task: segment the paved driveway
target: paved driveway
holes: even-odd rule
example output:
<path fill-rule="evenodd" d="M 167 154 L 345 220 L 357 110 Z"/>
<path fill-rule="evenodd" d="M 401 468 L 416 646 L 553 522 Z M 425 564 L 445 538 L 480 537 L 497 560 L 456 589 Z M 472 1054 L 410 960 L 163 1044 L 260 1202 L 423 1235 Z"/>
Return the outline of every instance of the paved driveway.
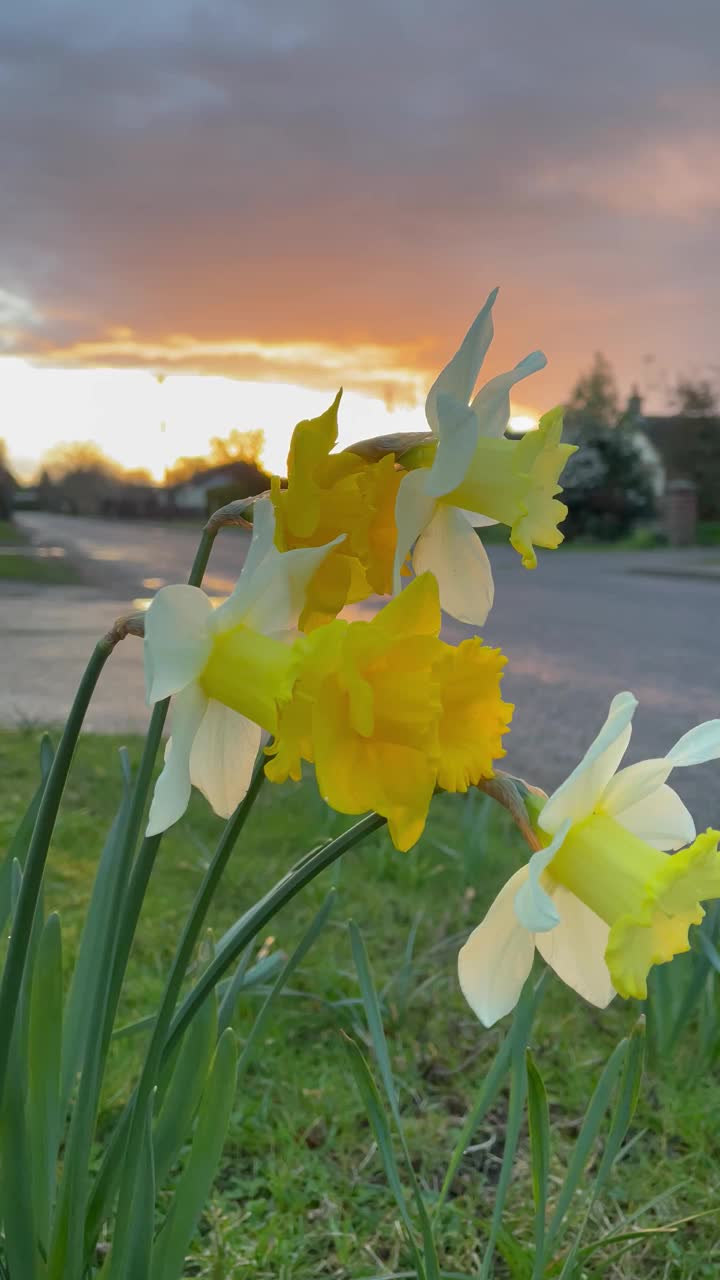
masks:
<path fill-rule="evenodd" d="M 526 573 L 508 548 L 490 548 L 496 579 L 496 604 L 484 632 L 489 641 L 502 646 L 509 659 L 504 689 L 517 708 L 506 766 L 547 788 L 556 785 L 576 762 L 605 715 L 610 698 L 620 689 L 631 689 L 641 701 L 628 760 L 663 754 L 676 738 L 700 720 L 720 717 L 720 581 L 633 571 L 659 564 L 651 557 L 612 552 L 569 551 L 543 555 L 538 570 Z M 88 560 L 92 585 L 85 588 L 29 590 L 3 587 L 0 629 L 3 676 L 0 691 L 0 721 L 50 723 L 62 720 L 93 644 L 115 617 L 166 582 L 185 579 L 198 537 L 190 528 L 35 515 L 21 518 L 41 541 L 73 544 Z M 141 643 L 131 637 L 115 650 L 87 720 L 94 730 L 142 729 L 147 715 L 142 702 Z M 720 823 L 720 763 L 675 774 L 676 784 L 703 823 Z M 207 580 L 208 590 L 221 594 L 231 587 L 245 553 L 247 538 L 243 531 L 225 530 L 215 544 Z M 470 632 L 456 625 L 454 636 Z"/>

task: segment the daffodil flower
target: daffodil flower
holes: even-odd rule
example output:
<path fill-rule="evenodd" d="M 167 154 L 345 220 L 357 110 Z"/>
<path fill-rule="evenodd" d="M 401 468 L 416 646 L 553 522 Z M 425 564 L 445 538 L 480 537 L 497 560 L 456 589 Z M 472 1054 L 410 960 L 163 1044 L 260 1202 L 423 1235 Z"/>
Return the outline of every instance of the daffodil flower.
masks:
<path fill-rule="evenodd" d="M 501 744 L 514 708 L 501 700 L 499 688 L 505 657 L 475 637 L 454 647 L 438 639 L 441 622 L 437 583 L 430 573 L 417 578 L 369 622 L 337 619 L 298 642 L 299 668 L 292 698 L 280 708 L 276 738 L 268 751 L 273 758 L 265 768 L 271 780 L 300 779 L 302 759 L 314 763 L 319 791 L 330 806 L 348 815 L 374 810 L 386 817 L 395 847 L 406 851 L 421 837 L 434 789 L 461 791 L 493 774 L 493 761 L 505 754 Z"/>
<path fill-rule="evenodd" d="M 432 571 L 439 582 L 441 607 L 461 621 L 481 626 L 493 605 L 494 587 L 489 559 L 474 529 L 499 522 L 509 525 L 512 545 L 521 553 L 524 567 L 536 567 L 535 545 L 554 548 L 563 540 L 557 524 L 567 515 L 567 508 L 557 500 L 559 475 L 574 447 L 561 443 L 562 409 L 556 409 L 542 418 L 537 429 L 514 442 L 504 436 L 510 413 L 509 393 L 516 383 L 545 366 L 547 358 L 539 351 L 533 352 L 508 372 L 491 379 L 469 403 L 483 360 L 493 337 L 492 309 L 498 290 L 492 292 L 459 349 L 431 387 L 425 407 L 431 434 L 399 456 L 400 465 L 406 470 L 396 500 L 397 544 L 394 565 L 394 589 L 399 591 L 403 566 L 414 545 L 412 561 L 415 572 Z"/>
<path fill-rule="evenodd" d="M 391 453 L 372 463 L 348 450 L 335 454 L 330 453 L 337 441 L 340 392 L 328 410 L 318 418 L 302 421 L 294 429 L 287 461 L 287 488 L 274 477 L 271 495 L 276 514 L 276 544 L 281 551 L 322 545 L 346 535 L 323 560 L 309 582 L 299 625 L 306 632 L 335 618 L 345 604 L 363 600 L 372 594 L 390 594 L 395 544 L 394 505 L 401 478 Z"/>
<path fill-rule="evenodd" d="M 247 790 L 263 732 L 273 733 L 277 726 L 277 704 L 291 695 L 295 658 L 292 646 L 288 643 L 304 605 L 307 584 L 335 544 L 281 554 L 274 546 L 274 515 L 271 503 L 266 498 L 255 504 L 252 542 L 236 587 L 228 599 L 215 610 L 202 589 L 187 585 L 172 585 L 159 590 L 146 614 L 144 652 L 147 703 L 151 705 L 173 695 L 172 735 L 167 745 L 165 765 L 155 787 L 146 834 L 163 832 L 183 815 L 189 801 L 192 784 L 202 792 L 218 815 L 228 817 Z"/>
<path fill-rule="evenodd" d="M 703 919 L 702 901 L 720 897 L 720 832 L 709 830 L 697 837 L 692 816 L 667 780 L 672 770 L 720 758 L 720 720 L 707 721 L 683 736 L 665 757 L 647 760 L 618 770 L 629 742 L 636 699 L 627 691 L 614 697 L 604 726 L 578 766 L 540 809 L 536 820 L 539 839 L 544 845 L 510 878 L 459 954 L 459 978 L 464 995 L 482 1022 L 489 1026 L 515 1006 L 537 950 L 563 981 L 595 1006 L 604 1008 L 616 994 L 645 999 L 649 969 L 688 949 L 688 928 Z"/>

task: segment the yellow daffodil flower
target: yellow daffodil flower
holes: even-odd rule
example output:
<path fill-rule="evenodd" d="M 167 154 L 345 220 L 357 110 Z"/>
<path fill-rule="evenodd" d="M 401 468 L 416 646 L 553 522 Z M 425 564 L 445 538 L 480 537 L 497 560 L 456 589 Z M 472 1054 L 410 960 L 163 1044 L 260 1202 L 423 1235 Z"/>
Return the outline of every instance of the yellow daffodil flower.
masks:
<path fill-rule="evenodd" d="M 306 603 L 300 618 L 300 628 L 306 632 L 336 617 L 345 604 L 360 601 L 372 594 L 389 594 L 392 588 L 392 571 L 395 546 L 394 508 L 400 477 L 391 454 L 372 464 L 349 451 L 330 454 L 337 440 L 340 392 L 331 406 L 321 417 L 300 422 L 294 430 L 288 457 L 288 481 L 286 489 L 274 478 L 271 495 L 276 514 L 276 545 L 281 551 L 323 545 L 343 534 L 345 538 L 320 564 L 308 585 Z"/>
<path fill-rule="evenodd" d="M 435 786 L 462 792 L 482 778 L 491 777 L 493 761 L 505 754 L 501 745 L 513 708 L 501 700 L 499 688 L 505 658 L 476 637 L 453 647 L 438 639 L 441 620 L 437 584 L 431 574 L 423 574 L 368 622 L 333 621 L 300 642 L 299 672 L 291 700 L 280 708 L 277 734 L 266 771 L 272 780 L 300 779 L 302 759 L 314 762 L 319 790 L 328 804 L 341 813 L 356 814 L 374 810 L 386 817 L 395 846 L 406 851 L 422 834 Z"/>
<path fill-rule="evenodd" d="M 432 571 L 439 582 L 441 607 L 461 621 L 481 626 L 493 604 L 494 587 L 489 559 L 474 529 L 498 521 L 511 527 L 511 541 L 528 569 L 536 566 L 535 546 L 554 548 L 563 540 L 558 527 L 568 509 L 557 500 L 559 476 L 574 446 L 561 443 L 562 409 L 556 409 L 542 418 L 538 427 L 516 442 L 504 436 L 510 413 L 509 392 L 517 382 L 544 367 L 547 359 L 541 352 L 533 352 L 510 371 L 492 379 L 470 400 L 478 374 L 493 335 L 492 309 L 498 290 L 492 292 L 457 352 L 430 389 L 425 408 L 431 435 L 400 455 L 400 464 L 407 472 L 399 488 L 396 504 L 397 543 L 394 564 L 394 590 L 400 590 L 402 568 L 414 545 L 412 560 L 415 572 Z"/>
<path fill-rule="evenodd" d="M 720 832 L 710 830 L 697 837 L 691 814 L 666 781 L 673 768 L 689 766 L 720 757 L 720 719 L 707 722 L 685 734 L 664 758 L 646 760 L 617 771 L 628 746 L 636 700 L 629 692 L 614 697 L 606 723 L 576 769 L 540 809 L 536 824 L 543 847 L 508 881 L 459 954 L 459 978 L 464 995 L 482 1022 L 489 1026 L 514 1007 L 533 963 L 535 947 L 565 983 L 597 1007 L 605 1007 L 616 994 L 645 999 L 649 969 L 688 949 L 688 928 L 703 919 L 702 901 L 720 897 Z"/>
<path fill-rule="evenodd" d="M 192 784 L 202 791 L 217 814 L 228 817 L 247 790 L 263 729 L 272 734 L 277 728 L 277 705 L 291 695 L 296 657 L 288 643 L 304 605 L 307 584 L 337 543 L 281 554 L 273 544 L 275 535 L 273 506 L 265 499 L 255 504 L 252 542 L 236 587 L 228 600 L 215 610 L 203 590 L 187 585 L 172 585 L 161 589 L 150 604 L 145 621 L 144 656 L 147 700 L 150 705 L 173 695 L 173 722 L 163 770 L 156 784 L 146 834 L 159 834 L 178 820 L 187 808 Z"/>

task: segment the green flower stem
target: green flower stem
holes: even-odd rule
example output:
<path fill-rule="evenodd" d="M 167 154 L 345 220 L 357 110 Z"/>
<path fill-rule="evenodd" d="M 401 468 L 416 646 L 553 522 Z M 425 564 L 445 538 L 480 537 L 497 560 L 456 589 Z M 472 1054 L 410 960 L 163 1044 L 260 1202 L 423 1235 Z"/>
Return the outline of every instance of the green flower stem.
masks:
<path fill-rule="evenodd" d="M 187 995 L 172 1021 L 167 1038 L 160 1045 L 160 1056 L 157 1068 L 158 1075 L 205 999 L 261 928 L 315 877 L 368 835 L 385 825 L 386 819 L 373 812 L 330 843 L 308 854 L 294 867 L 227 932 L 219 944 L 215 956 L 198 982 Z M 137 1106 L 137 1090 L 128 1103 L 113 1132 L 94 1186 L 87 1217 L 88 1225 L 86 1244 L 88 1251 L 93 1246 L 125 1149 L 133 1112 L 138 1117 L 142 1115 L 142 1107 Z M 194 912 L 203 899 L 210 876 L 219 879 L 214 869 L 221 849 L 219 848 L 197 895 Z"/>
<path fill-rule="evenodd" d="M 117 929 L 107 937 L 99 962 L 102 972 L 108 974 L 107 982 L 99 983 L 91 1021 L 100 1031 L 88 1040 L 77 1098 L 67 1138 L 66 1153 L 48 1274 L 52 1280 L 73 1272 L 79 1265 L 84 1246 L 86 1194 L 89 1161 L 104 1069 L 114 1021 L 140 912 L 161 839 L 160 835 L 144 839 L 134 866 L 133 859 L 145 811 L 155 763 L 169 704 L 168 698 L 153 709 L 140 763 L 133 785 L 132 799 L 120 846 L 117 882 L 121 886 L 129 879 L 118 913 Z M 200 586 L 217 532 L 206 529 L 202 535 L 188 580 L 190 585 Z"/>
<path fill-rule="evenodd" d="M 227 823 L 212 860 L 204 876 L 181 936 L 169 974 L 132 1104 L 132 1114 L 124 1160 L 125 1175 L 121 1188 L 114 1237 L 119 1244 L 129 1225 L 135 1186 L 133 1172 L 137 1168 L 143 1138 L 148 1102 L 156 1084 L 163 1050 L 173 1014 L 188 967 L 211 903 L 227 864 L 264 781 L 264 756 L 259 756 L 247 793 Z"/>
<path fill-rule="evenodd" d="M 247 945 L 272 917 L 319 874 L 360 841 L 386 824 L 386 819 L 372 812 L 330 843 L 309 854 L 294 867 L 228 931 L 220 941 L 215 955 L 198 982 L 185 998 L 173 1020 L 163 1052 L 162 1063 L 170 1056 L 200 1006 Z"/>
<path fill-rule="evenodd" d="M 100 675 L 114 645 L 106 638 L 97 643 L 79 685 L 60 742 L 47 778 L 29 846 L 0 988 L 0 1099 L 3 1094 L 13 1029 L 25 964 L 26 956 L 49 847 L 58 811 L 77 742 L 86 712 Z"/>

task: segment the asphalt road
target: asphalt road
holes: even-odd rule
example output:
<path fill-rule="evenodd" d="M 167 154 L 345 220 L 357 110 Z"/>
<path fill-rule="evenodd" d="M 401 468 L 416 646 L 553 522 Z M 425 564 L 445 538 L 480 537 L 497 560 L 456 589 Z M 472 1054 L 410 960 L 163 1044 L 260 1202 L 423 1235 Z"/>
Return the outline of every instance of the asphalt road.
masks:
<path fill-rule="evenodd" d="M 605 716 L 610 699 L 617 690 L 630 689 L 640 700 L 628 761 L 663 754 L 685 730 L 705 719 L 720 717 L 720 580 L 643 573 L 653 555 L 571 550 L 543 554 L 537 571 L 527 572 L 507 547 L 489 548 L 496 579 L 496 604 L 483 631 L 488 641 L 503 648 L 509 659 L 504 685 L 506 697 L 517 704 L 505 767 L 548 789 L 557 784 L 576 763 Z M 198 534 L 191 528 L 28 514 L 21 519 L 38 541 L 68 546 L 85 558 L 90 585 L 82 588 L 29 589 L 0 583 L 2 664 L 0 723 L 54 723 L 64 719 L 77 681 L 97 637 L 121 614 L 165 583 L 185 580 L 194 553 Z M 116 649 L 91 708 L 88 723 L 94 730 L 141 730 L 148 716 L 143 704 L 141 643 L 130 637 Z M 676 773 L 673 781 L 702 823 L 720 823 L 720 762 Z M 244 557 L 248 537 L 240 530 L 224 530 L 215 544 L 205 585 L 211 593 L 224 594 L 231 588 Z M 469 631 L 456 625 L 448 629 L 448 639 Z M 675 562 L 678 576 L 690 561 L 679 556 Z"/>

